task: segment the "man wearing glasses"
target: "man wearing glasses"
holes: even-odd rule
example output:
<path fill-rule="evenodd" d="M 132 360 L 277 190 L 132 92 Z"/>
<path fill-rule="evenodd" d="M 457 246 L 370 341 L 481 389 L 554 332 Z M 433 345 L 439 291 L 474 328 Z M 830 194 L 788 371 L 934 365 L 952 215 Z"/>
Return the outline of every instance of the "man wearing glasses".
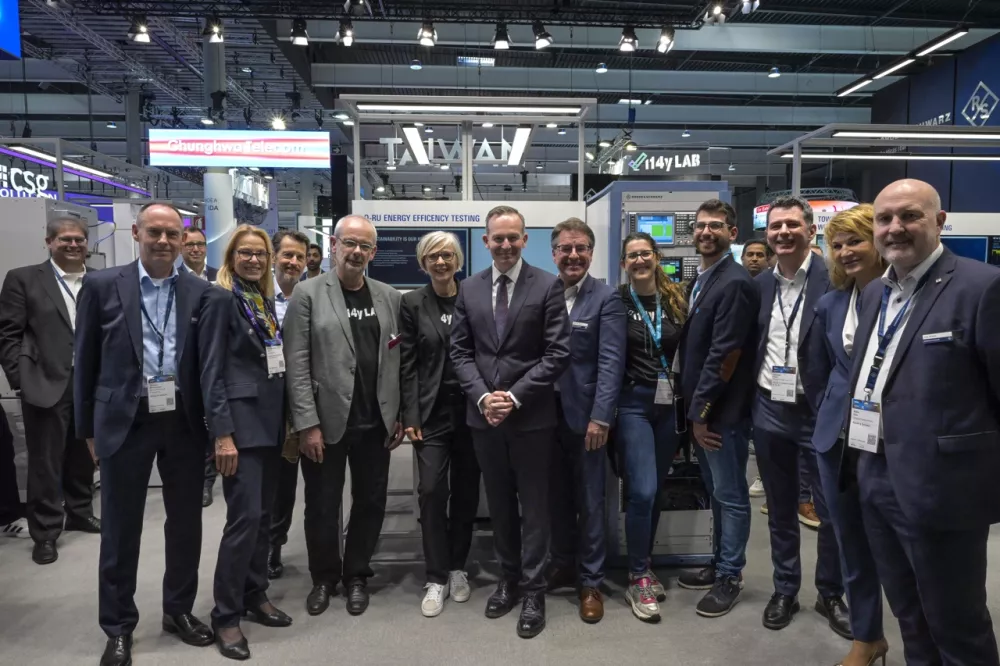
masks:
<path fill-rule="evenodd" d="M 195 227 L 190 227 L 184 231 L 181 252 L 183 259 L 181 269 L 191 273 L 203 280 L 210 282 L 215 282 L 218 270 L 207 265 L 206 261 L 207 245 L 206 237 L 203 230 Z"/>
<path fill-rule="evenodd" d="M 306 599 L 307 613 L 317 616 L 325 611 L 339 581 L 347 592 L 347 612 L 358 616 L 368 608 L 367 580 L 374 575 L 370 565 L 382 526 L 385 511 L 390 453 L 402 441 L 403 431 L 397 419 L 400 407 L 398 314 L 401 294 L 389 285 L 366 277 L 364 271 L 376 252 L 376 230 L 370 221 L 360 216 L 348 216 L 338 221 L 330 240 L 335 270 L 301 283 L 289 305 L 283 323 L 286 366 L 286 385 L 293 429 L 299 436 L 305 499 L 304 522 L 309 568 L 314 586 Z M 350 463 L 353 500 L 343 559 L 339 547 L 339 520 L 346 464 Z"/>
<path fill-rule="evenodd" d="M 88 241 L 87 221 L 74 217 L 61 217 L 47 223 L 46 238 L 50 259 L 41 264 L 18 268 L 7 273 L 0 296 L 0 360 L 9 385 L 21 395 L 28 457 L 27 512 L 29 533 L 34 541 L 32 557 L 37 564 L 49 564 L 57 559 L 56 541 L 64 530 L 100 533 L 100 520 L 94 517 L 92 508 L 94 464 L 82 439 L 76 437 L 73 418 L 73 352 L 77 299 L 84 278 Z"/>

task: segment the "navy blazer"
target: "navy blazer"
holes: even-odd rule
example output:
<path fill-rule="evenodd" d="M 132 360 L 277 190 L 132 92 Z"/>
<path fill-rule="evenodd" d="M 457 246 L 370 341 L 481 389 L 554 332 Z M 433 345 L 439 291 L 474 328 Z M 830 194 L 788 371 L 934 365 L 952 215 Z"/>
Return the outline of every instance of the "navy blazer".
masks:
<path fill-rule="evenodd" d="M 815 320 L 815 308 L 820 298 L 831 289 L 827 267 L 820 257 L 812 256 L 807 277 L 806 293 L 797 316 L 801 318 L 798 341 L 796 364 L 806 397 L 807 404 L 815 414 L 814 402 L 808 397 L 820 395 L 826 390 L 826 377 L 817 382 L 816 373 L 811 372 L 808 366 L 811 359 L 817 356 L 811 348 L 817 341 L 809 335 Z M 772 313 L 778 282 L 772 270 L 765 270 L 754 279 L 759 288 L 761 304 L 758 321 L 758 342 L 754 376 L 755 383 L 766 360 L 766 352 Z"/>
<path fill-rule="evenodd" d="M 214 283 L 217 279 L 218 269 L 210 266 L 206 264 L 206 276 L 208 281 Z M 182 260 L 179 267 L 179 272 L 187 272 L 193 275 L 195 274 L 193 272 Z M 199 277 L 196 274 L 195 277 Z"/>
<path fill-rule="evenodd" d="M 231 291 L 216 287 L 209 294 L 198 335 L 198 341 L 202 363 L 201 380 L 205 414 L 210 438 L 232 435 L 237 450 L 280 445 L 283 441 L 285 382 L 283 374 L 268 375 L 265 347 L 244 314 L 238 297 Z"/>
<path fill-rule="evenodd" d="M 902 331 L 890 366 L 881 370 L 887 373 L 881 404 L 884 439 L 890 481 L 904 515 L 916 525 L 941 530 L 975 529 L 1000 522 L 1000 397 L 1000 270 L 992 266 L 956 256 L 947 249 L 929 271 L 929 276 Z M 865 288 L 849 387 L 855 387 L 862 372 L 866 346 L 877 323 L 884 284 L 875 280 Z M 953 340 L 927 340 L 924 336 L 951 331 Z"/>
<path fill-rule="evenodd" d="M 74 409 L 77 437 L 94 439 L 97 458 L 110 457 L 121 447 L 135 419 L 145 378 L 142 371 L 143 345 L 140 304 L 138 260 L 126 265 L 87 273 L 79 293 L 75 332 Z M 182 396 L 187 419 L 194 436 L 192 441 L 177 444 L 195 446 L 201 451 L 208 445 L 199 380 L 197 325 L 204 312 L 206 295 L 213 287 L 208 283 L 184 271 L 178 271 L 175 302 L 177 373 L 177 387 Z"/>
<path fill-rule="evenodd" d="M 760 297 L 756 286 L 746 270 L 729 255 L 720 260 L 706 279 L 681 332 L 679 350 L 681 394 L 687 406 L 687 418 L 696 423 L 710 423 L 730 426 L 739 424 L 749 417 L 756 380 L 754 357 L 756 338 L 756 317 L 760 309 Z"/>
<path fill-rule="evenodd" d="M 624 374 L 626 339 L 626 315 L 624 306 L 617 290 L 588 275 L 581 286 L 569 316 L 571 328 L 570 339 L 570 364 L 559 380 L 559 396 L 566 424 L 576 433 L 585 434 L 590 420 L 612 425 Z"/>
<path fill-rule="evenodd" d="M 820 299 L 815 309 L 815 322 L 810 334 L 816 338 L 808 347 L 811 354 L 807 367 L 812 376 L 807 383 L 811 388 L 821 386 L 826 382 L 826 389 L 818 394 L 806 395 L 817 415 L 812 442 L 815 451 L 825 453 L 834 447 L 844 427 L 844 405 L 851 397 L 849 378 L 851 370 L 851 359 L 843 347 L 843 331 L 854 286 L 849 289 L 829 292 Z M 864 345 L 866 341 L 862 341 L 862 354 Z"/>
<path fill-rule="evenodd" d="M 468 398 L 467 423 L 471 428 L 486 429 L 490 427 L 479 409 L 477 402 L 484 394 L 499 390 L 510 391 L 520 403 L 501 425 L 521 432 L 556 427 L 554 385 L 566 368 L 570 360 L 568 319 L 562 282 L 551 274 L 523 262 L 511 299 L 503 339 L 498 339 L 494 319 L 492 296 L 492 266 L 462 281 L 452 322 L 450 354 L 460 383 Z"/>

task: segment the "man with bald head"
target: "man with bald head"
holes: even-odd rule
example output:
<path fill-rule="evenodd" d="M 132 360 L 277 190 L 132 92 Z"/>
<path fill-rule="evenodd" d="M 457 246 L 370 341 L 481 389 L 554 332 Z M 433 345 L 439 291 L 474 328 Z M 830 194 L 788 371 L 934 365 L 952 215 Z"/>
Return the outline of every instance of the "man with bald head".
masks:
<path fill-rule="evenodd" d="M 925 182 L 903 179 L 888 186 L 875 200 L 875 247 L 890 265 L 882 279 L 871 282 L 861 296 L 863 306 L 857 327 L 846 452 L 841 483 L 858 483 L 865 528 L 889 604 L 900 625 L 907 665 L 998 665 L 998 650 L 985 592 L 989 527 L 1000 520 L 1000 372 L 1000 269 L 952 254 L 939 242 L 946 218 L 937 192 Z"/>
<path fill-rule="evenodd" d="M 371 222 L 362 216 L 348 216 L 338 221 L 330 241 L 334 270 L 299 284 L 285 315 L 283 328 L 287 386 L 293 430 L 298 433 L 305 490 L 304 523 L 309 566 L 313 587 L 306 600 L 307 612 L 317 616 L 325 611 L 339 581 L 347 592 L 347 612 L 360 616 L 368 607 L 367 580 L 374 575 L 370 566 L 385 514 L 390 453 L 402 441 L 402 430 L 397 420 L 399 409 L 399 340 L 397 322 L 401 294 L 390 286 L 365 276 L 365 269 L 376 253 L 377 233 Z M 339 520 L 346 465 L 350 465 L 353 499 L 343 559 L 339 547 Z"/>

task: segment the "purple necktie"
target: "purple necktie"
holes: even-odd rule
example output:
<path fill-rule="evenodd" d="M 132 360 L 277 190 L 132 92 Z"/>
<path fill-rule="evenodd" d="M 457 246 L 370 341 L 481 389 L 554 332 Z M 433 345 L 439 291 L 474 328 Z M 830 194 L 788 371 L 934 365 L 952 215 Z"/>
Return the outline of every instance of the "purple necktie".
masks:
<path fill-rule="evenodd" d="M 508 311 L 508 292 L 507 283 L 509 280 L 508 275 L 502 274 L 498 279 L 499 282 L 494 313 L 495 323 L 498 340 L 502 339 L 505 328 Z"/>

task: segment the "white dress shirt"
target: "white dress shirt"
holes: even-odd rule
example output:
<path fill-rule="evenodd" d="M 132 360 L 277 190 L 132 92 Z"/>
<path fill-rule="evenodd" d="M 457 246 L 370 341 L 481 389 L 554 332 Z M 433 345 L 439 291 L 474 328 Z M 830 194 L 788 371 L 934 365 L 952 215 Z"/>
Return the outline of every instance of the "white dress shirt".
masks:
<path fill-rule="evenodd" d="M 55 261 L 50 259 L 53 269 L 57 276 L 57 283 L 60 277 L 70 292 L 69 294 L 60 283 L 59 288 L 68 312 L 71 327 L 75 332 L 76 303 L 86 270 L 78 273 L 68 273 L 64 271 L 57 265 Z"/>
<path fill-rule="evenodd" d="M 184 262 L 182 260 L 181 264 L 184 269 L 189 273 L 205 281 L 208 281 L 207 262 L 200 273 L 197 273 L 192 269 Z"/>
<path fill-rule="evenodd" d="M 512 301 L 515 287 L 517 281 L 523 264 L 523 259 L 519 258 L 515 265 L 505 273 L 509 279 L 507 286 L 507 294 L 508 308 Z M 492 305 L 495 312 L 500 277 L 503 273 L 498 269 L 494 263 L 492 265 Z"/>
<path fill-rule="evenodd" d="M 856 307 L 859 292 L 855 284 L 850 298 L 844 324 L 842 331 L 842 337 L 843 347 L 846 353 L 850 356 L 854 346 L 854 339 L 858 323 L 858 313 Z"/>
<path fill-rule="evenodd" d="M 589 274 L 584 274 L 583 278 L 574 285 L 569 287 L 564 290 L 564 294 L 566 302 L 567 313 L 571 313 L 584 282 L 588 279 Z"/>
<path fill-rule="evenodd" d="M 769 328 L 767 334 L 767 342 L 765 360 L 758 377 L 758 386 L 769 394 L 772 387 L 772 367 L 777 366 L 798 367 L 798 345 L 801 322 L 803 318 L 805 309 L 804 297 L 790 329 L 786 334 L 785 322 L 790 320 L 795 303 L 806 287 L 807 277 L 813 254 L 810 250 L 792 279 L 784 278 L 777 264 L 773 270 L 777 283 L 777 290 L 773 301 Z M 798 395 L 804 393 L 800 374 L 796 372 L 796 387 Z M 787 359 L 785 355 L 786 341 L 790 342 Z"/>
<path fill-rule="evenodd" d="M 279 330 L 283 324 L 283 320 L 290 302 L 290 297 L 286 298 L 275 276 L 274 281 L 275 305 L 275 313 Z"/>
<path fill-rule="evenodd" d="M 917 284 L 943 253 L 943 246 L 939 245 L 932 253 L 902 280 L 896 281 L 894 269 L 890 266 L 881 278 L 883 284 L 891 288 L 883 327 L 887 328 L 907 302 L 912 298 L 895 334 L 889 343 L 874 388 L 870 402 L 881 403 L 886 378 L 892 365 L 894 355 L 900 339 L 919 298 L 919 293 L 915 293 Z M 866 347 L 864 356 L 853 397 L 860 400 L 865 400 L 865 387 L 867 383 L 870 369 L 874 361 L 879 343 L 878 337 L 879 327 L 877 318 Z"/>

